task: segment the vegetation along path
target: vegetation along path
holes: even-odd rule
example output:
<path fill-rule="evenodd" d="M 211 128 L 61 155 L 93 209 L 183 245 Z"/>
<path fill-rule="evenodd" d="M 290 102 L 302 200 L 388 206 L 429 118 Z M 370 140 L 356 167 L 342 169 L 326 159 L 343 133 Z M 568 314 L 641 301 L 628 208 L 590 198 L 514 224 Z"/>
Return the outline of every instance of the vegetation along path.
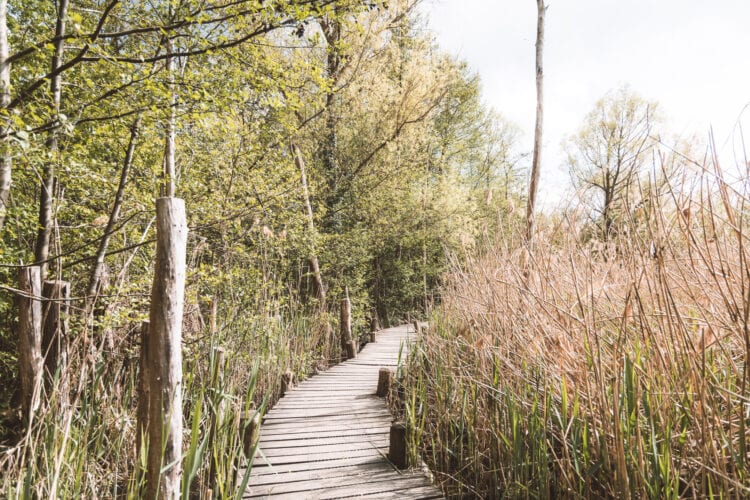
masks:
<path fill-rule="evenodd" d="M 405 325 L 377 332 L 375 343 L 369 343 L 357 356 L 303 382 L 285 395 L 273 409 L 268 412 L 261 428 L 260 451 L 256 457 L 245 498 L 272 496 L 276 498 L 342 498 L 354 496 L 372 498 L 443 498 L 440 491 L 421 470 L 398 471 L 388 459 L 389 433 L 392 419 L 383 399 L 376 396 L 379 368 L 384 367 L 396 368 L 400 353 L 406 354 L 405 344 L 413 337 L 413 330 Z"/>

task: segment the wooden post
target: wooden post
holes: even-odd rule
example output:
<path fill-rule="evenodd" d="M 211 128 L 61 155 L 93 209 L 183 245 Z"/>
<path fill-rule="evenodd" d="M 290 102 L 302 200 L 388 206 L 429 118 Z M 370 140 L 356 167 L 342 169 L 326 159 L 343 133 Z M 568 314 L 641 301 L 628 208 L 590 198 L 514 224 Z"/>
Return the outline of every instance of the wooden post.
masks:
<path fill-rule="evenodd" d="M 140 340 L 141 344 L 139 366 L 139 375 L 137 391 L 138 395 L 136 438 L 136 460 L 140 462 L 141 451 L 146 441 L 149 431 L 148 421 L 149 419 L 150 387 L 149 382 L 149 369 L 150 365 L 149 356 L 149 321 L 146 320 L 141 323 Z"/>
<path fill-rule="evenodd" d="M 186 257 L 187 229 L 184 200 L 172 197 L 165 197 L 156 199 L 157 231 L 156 259 L 151 299 L 149 337 L 149 354 L 150 362 L 149 379 L 150 391 L 149 414 L 149 442 L 146 498 L 172 500 L 179 499 L 181 490 L 182 460 L 182 359 L 181 346 Z"/>
<path fill-rule="evenodd" d="M 259 437 L 260 423 L 260 413 L 254 409 L 251 409 L 243 414 L 240 420 L 240 431 L 243 443 L 243 448 L 246 458 L 250 459 L 252 455 L 253 449 L 258 441 Z"/>
<path fill-rule="evenodd" d="M 389 393 L 393 382 L 394 374 L 392 370 L 384 367 L 379 369 L 379 375 L 377 389 L 375 394 L 379 397 L 386 397 Z"/>
<path fill-rule="evenodd" d="M 283 397 L 285 393 L 289 391 L 293 386 L 293 372 L 290 370 L 286 370 L 281 377 L 281 391 L 280 396 Z"/>
<path fill-rule="evenodd" d="M 42 378 L 43 362 L 41 351 L 42 327 L 42 304 L 39 299 L 42 293 L 41 278 L 41 269 L 38 265 L 20 269 L 18 278 L 19 286 L 22 295 L 17 296 L 17 303 L 19 318 L 18 323 L 19 379 L 20 377 L 22 411 L 25 422 L 31 422 L 34 412 L 38 409 L 40 388 Z"/>
<path fill-rule="evenodd" d="M 340 314 L 340 330 L 342 353 L 342 360 L 351 359 L 356 358 L 356 349 L 352 338 L 351 323 L 351 304 L 347 291 L 347 296 L 341 301 Z"/>
<path fill-rule="evenodd" d="M 371 317 L 371 330 L 373 333 L 380 330 L 380 325 L 377 310 L 376 308 L 372 308 Z"/>
<path fill-rule="evenodd" d="M 396 468 L 401 469 L 407 468 L 408 464 L 406 441 L 406 427 L 404 423 L 400 422 L 393 422 L 390 429 L 390 438 L 388 458 Z"/>
<path fill-rule="evenodd" d="M 370 334 L 370 340 L 368 340 L 372 343 L 376 342 L 376 333 L 375 331 L 371 331 Z"/>
<path fill-rule="evenodd" d="M 60 376 L 57 385 L 59 403 L 61 408 L 67 406 L 68 398 L 68 375 L 67 371 L 68 353 L 67 319 L 70 295 L 70 284 L 64 281 L 56 280 L 43 282 L 42 295 L 46 300 L 43 306 L 43 320 L 42 353 L 44 357 L 45 376 L 44 381 L 48 396 L 52 392 L 55 373 L 59 369 Z"/>

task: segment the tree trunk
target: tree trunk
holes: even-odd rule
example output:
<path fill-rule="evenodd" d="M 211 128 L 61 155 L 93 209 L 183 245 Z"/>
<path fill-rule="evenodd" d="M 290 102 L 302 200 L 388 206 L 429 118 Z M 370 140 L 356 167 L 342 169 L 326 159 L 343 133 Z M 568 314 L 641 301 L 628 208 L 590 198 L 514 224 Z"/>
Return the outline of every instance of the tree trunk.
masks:
<path fill-rule="evenodd" d="M 341 56 L 339 46 L 341 38 L 341 23 L 337 17 L 335 6 L 332 14 L 321 23 L 322 29 L 327 45 L 326 71 L 330 87 L 326 94 L 326 114 L 324 138 L 322 148 L 323 164 L 328 187 L 328 195 L 326 199 L 327 210 L 326 219 L 324 226 L 335 234 L 341 233 L 341 220 L 339 212 L 341 201 L 339 181 L 341 174 L 336 157 L 337 143 L 337 133 L 336 129 L 337 121 L 335 110 L 335 87 L 341 75 Z"/>
<path fill-rule="evenodd" d="M 351 303 L 347 292 L 346 297 L 341 301 L 340 312 L 340 331 L 342 354 L 342 360 L 352 359 L 356 357 L 356 347 L 353 340 L 351 325 Z"/>
<path fill-rule="evenodd" d="M 530 246 L 534 231 L 534 215 L 541 164 L 543 117 L 543 55 L 544 33 L 544 21 L 546 8 L 544 4 L 544 0 L 536 0 L 538 16 L 536 46 L 536 90 L 537 96 L 536 119 L 534 138 L 534 145 L 528 199 L 526 219 L 526 241 Z"/>
<path fill-rule="evenodd" d="M 9 197 L 12 173 L 12 157 L 10 149 L 10 138 L 8 134 L 10 130 L 10 122 L 8 119 L 0 130 L 2 137 L 0 140 L 0 232 L 3 228 L 7 212 L 7 205 Z M 6 63 L 9 56 L 7 17 L 7 0 L 0 0 L 0 108 L 6 109 L 10 102 L 10 64 Z"/>
<path fill-rule="evenodd" d="M 66 407 L 68 402 L 68 347 L 69 343 L 68 336 L 67 319 L 70 296 L 70 283 L 63 281 L 56 280 L 43 282 L 42 295 L 46 300 L 43 306 L 43 324 L 42 351 L 44 358 L 45 375 L 44 379 L 48 397 L 54 388 L 55 373 L 59 372 L 56 386 L 60 408 Z"/>
<path fill-rule="evenodd" d="M 41 273 L 39 266 L 30 266 L 20 270 L 18 279 L 19 283 L 19 288 L 23 295 L 17 295 L 18 318 L 18 354 L 22 412 L 25 422 L 30 423 L 33 419 L 33 415 L 39 404 L 39 395 L 43 369 L 43 360 L 41 351 L 42 329 L 42 304 L 40 300 L 42 294 Z"/>
<path fill-rule="evenodd" d="M 150 372 L 149 377 L 150 392 L 149 413 L 149 438 L 147 484 L 147 498 L 178 499 L 180 495 L 182 470 L 182 358 L 181 349 L 186 260 L 187 228 L 184 201 L 176 198 L 160 198 L 156 200 L 157 216 L 157 237 L 156 260 L 151 298 L 149 337 Z"/>
<path fill-rule="evenodd" d="M 315 232 L 314 218 L 309 191 L 305 165 L 300 149 L 296 144 L 292 143 L 292 150 L 296 165 L 300 171 L 303 190 L 304 201 L 306 209 L 308 222 L 308 228 L 313 242 L 311 254 L 309 260 L 312 268 L 316 291 L 320 304 L 320 311 L 326 310 L 326 289 L 323 282 L 317 254 L 314 243 L 316 231 Z"/>
<path fill-rule="evenodd" d="M 68 0 L 59 0 L 57 4 L 57 18 L 55 32 L 54 52 L 51 64 L 51 70 L 50 89 L 52 97 L 52 111 L 55 121 L 55 125 L 50 132 L 46 145 L 51 157 L 45 162 L 42 175 L 42 183 L 40 189 L 39 226 L 35 248 L 35 260 L 41 267 L 41 277 L 43 281 L 46 277 L 49 253 L 49 248 L 53 225 L 53 209 L 55 174 L 55 164 L 58 159 L 58 142 L 61 99 L 62 77 L 56 72 L 62 63 L 63 58 L 67 11 L 69 4 Z"/>
<path fill-rule="evenodd" d="M 142 117 L 138 116 L 131 127 L 130 134 L 130 138 L 126 153 L 114 202 L 110 216 L 96 254 L 96 261 L 90 275 L 87 291 L 87 297 L 91 299 L 92 306 L 98 291 L 105 259 L 106 253 L 110 239 L 116 223 L 119 217 L 129 173 L 132 163 L 140 126 L 141 118 Z"/>
<path fill-rule="evenodd" d="M 164 197 L 173 197 L 175 190 L 176 167 L 175 166 L 175 137 L 176 115 L 176 104 L 177 98 L 174 85 L 175 81 L 174 75 L 175 69 L 175 59 L 171 56 L 173 48 L 171 39 L 165 38 L 165 44 L 167 52 L 170 56 L 167 59 L 168 84 L 170 95 L 170 115 L 167 121 L 166 128 L 166 136 L 161 194 Z"/>

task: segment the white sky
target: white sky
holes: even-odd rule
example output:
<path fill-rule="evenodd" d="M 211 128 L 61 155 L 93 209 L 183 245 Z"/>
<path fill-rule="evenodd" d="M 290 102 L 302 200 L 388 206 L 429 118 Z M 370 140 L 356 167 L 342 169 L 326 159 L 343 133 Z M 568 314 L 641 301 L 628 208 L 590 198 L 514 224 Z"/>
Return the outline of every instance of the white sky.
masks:
<path fill-rule="evenodd" d="M 564 137 L 575 132 L 594 103 L 608 91 L 626 83 L 645 98 L 659 102 L 673 132 L 684 136 L 694 132 L 704 137 L 713 125 L 717 146 L 725 159 L 740 146 L 732 141 L 735 124 L 746 105 L 750 104 L 750 0 L 547 0 L 544 64 L 545 78 L 545 118 L 541 195 L 548 205 L 560 200 L 563 186 L 569 184 L 560 143 Z M 441 47 L 465 60 L 481 75 L 485 101 L 524 131 L 521 147 L 527 152 L 532 148 L 535 105 L 534 67 L 536 26 L 536 2 L 532 0 L 425 0 L 424 11 Z M 750 131 L 750 109 L 742 116 L 746 129 Z"/>

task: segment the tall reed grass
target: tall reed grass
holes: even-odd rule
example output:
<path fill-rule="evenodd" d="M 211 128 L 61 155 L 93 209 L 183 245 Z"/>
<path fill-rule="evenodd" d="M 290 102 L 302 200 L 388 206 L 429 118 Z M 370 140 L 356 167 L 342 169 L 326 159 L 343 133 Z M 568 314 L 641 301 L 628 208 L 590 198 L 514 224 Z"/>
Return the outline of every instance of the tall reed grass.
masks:
<path fill-rule="evenodd" d="M 69 402 L 61 401 L 57 383 L 51 383 L 51 393 L 43 396 L 44 403 L 33 421 L 11 446 L 0 447 L 0 487 L 4 498 L 142 498 L 147 450 L 137 451 L 136 421 L 138 358 L 137 328 L 134 323 L 131 329 L 123 328 L 114 333 L 115 345 L 111 352 L 94 352 L 82 342 L 73 346 L 73 359 L 65 376 L 71 381 L 72 395 Z M 272 316 L 221 311 L 226 323 L 213 337 L 204 329 L 184 340 L 183 399 L 184 403 L 183 498 L 241 498 L 248 480 L 250 462 L 243 452 L 243 419 L 278 400 L 282 374 L 288 369 L 302 376 L 314 369 L 321 356 L 332 349 L 324 334 L 325 330 L 299 308 L 289 308 L 287 313 Z M 226 351 L 224 366 L 218 367 L 217 346 Z M 86 338 L 77 331 L 76 338 Z"/>
<path fill-rule="evenodd" d="M 750 248 L 747 176 L 741 183 L 728 184 L 715 164 L 670 183 L 653 178 L 619 220 L 619 232 L 606 243 L 584 237 L 586 213 L 570 213 L 540 231 L 531 253 L 510 238 L 502 239 L 483 251 L 454 264 L 443 291 L 443 306 L 433 316 L 428 336 L 414 350 L 408 371 L 406 405 L 413 453 L 420 451 L 451 497 L 516 498 L 736 498 L 750 495 Z"/>

